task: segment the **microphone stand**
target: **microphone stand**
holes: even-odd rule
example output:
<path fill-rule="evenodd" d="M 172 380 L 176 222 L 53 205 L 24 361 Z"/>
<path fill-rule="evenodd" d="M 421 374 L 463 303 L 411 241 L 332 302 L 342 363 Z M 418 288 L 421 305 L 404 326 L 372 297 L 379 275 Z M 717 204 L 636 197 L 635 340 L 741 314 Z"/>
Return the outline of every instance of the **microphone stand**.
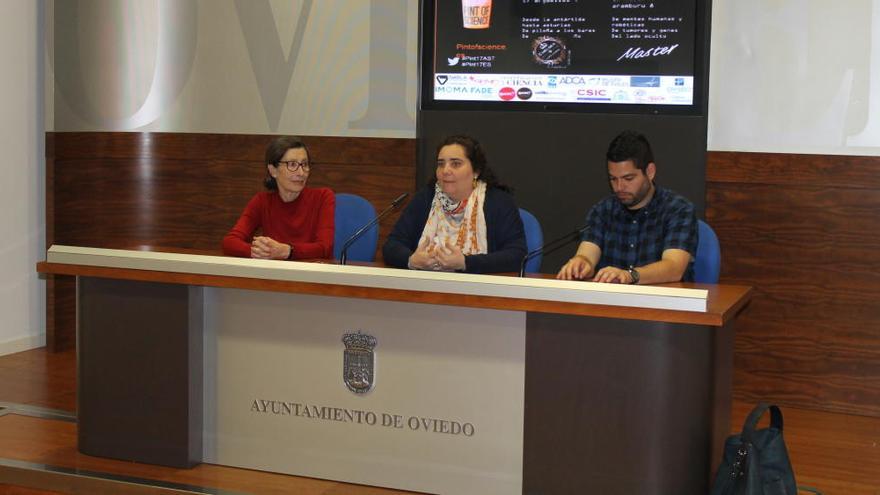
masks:
<path fill-rule="evenodd" d="M 341 250 L 339 264 L 342 265 L 346 265 L 347 261 L 347 249 L 368 230 L 375 225 L 385 216 L 393 210 L 397 208 L 410 193 L 406 192 L 396 198 L 391 204 L 372 220 L 362 227 L 345 241 Z"/>
<path fill-rule="evenodd" d="M 563 236 L 543 245 L 536 249 L 528 253 L 522 258 L 519 274 L 521 278 L 525 276 L 525 267 L 528 261 L 539 254 L 548 254 L 553 252 L 575 240 L 586 231 L 589 229 L 589 225 L 585 225 L 573 231 L 568 233 Z"/>

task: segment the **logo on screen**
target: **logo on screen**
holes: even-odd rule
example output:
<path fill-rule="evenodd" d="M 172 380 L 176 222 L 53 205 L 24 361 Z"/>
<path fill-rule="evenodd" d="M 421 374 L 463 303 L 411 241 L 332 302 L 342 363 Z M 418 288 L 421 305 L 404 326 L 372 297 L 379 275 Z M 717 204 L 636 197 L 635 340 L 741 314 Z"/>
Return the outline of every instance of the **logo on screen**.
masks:
<path fill-rule="evenodd" d="M 457 66 L 461 59 L 460 60 L 459 56 L 458 56 L 451 58 L 447 58 L 448 64 L 450 66 Z"/>
<path fill-rule="evenodd" d="M 538 87 L 543 86 L 544 82 L 543 78 L 535 76 L 536 77 L 510 77 L 503 79 L 501 83 L 510 86 L 523 86 Z"/>
<path fill-rule="evenodd" d="M 530 99 L 533 95 L 532 89 L 524 87 L 523 88 L 519 88 L 516 93 L 517 97 L 522 100 L 526 100 Z"/>
<path fill-rule="evenodd" d="M 660 80 L 659 76 L 632 76 L 630 82 L 631 87 L 660 87 Z"/>
<path fill-rule="evenodd" d="M 516 91 L 511 87 L 504 87 L 499 90 L 499 96 L 502 100 L 507 101 L 514 99 L 516 96 Z"/>
<path fill-rule="evenodd" d="M 598 96 L 603 97 L 607 96 L 607 91 L 603 89 L 579 89 L 576 93 L 580 96 Z"/>
<path fill-rule="evenodd" d="M 441 85 L 443 85 L 447 82 L 448 78 L 448 76 L 444 75 L 440 75 L 436 76 L 436 78 L 437 82 Z"/>
<path fill-rule="evenodd" d="M 476 84 L 485 85 L 492 85 L 497 83 L 497 79 L 490 77 L 484 77 L 468 76 L 468 80 Z"/>
<path fill-rule="evenodd" d="M 578 76 L 562 76 L 559 80 L 559 85 L 582 85 L 586 84 L 585 78 Z"/>
<path fill-rule="evenodd" d="M 630 82 L 629 78 L 625 77 L 594 77 L 596 76 L 587 78 L 586 84 L 594 86 L 615 87 L 626 87 L 630 86 Z"/>
<path fill-rule="evenodd" d="M 570 56 L 570 51 L 563 40 L 561 38 L 549 36 L 542 36 L 532 40 L 532 56 L 535 62 L 546 67 L 555 68 L 563 68 L 569 66 Z"/>
<path fill-rule="evenodd" d="M 343 382 L 349 390 L 357 394 L 364 394 L 370 392 L 375 386 L 375 357 L 374 350 L 377 344 L 377 339 L 369 334 L 364 334 L 360 330 L 356 333 L 345 333 L 341 339 L 345 347 L 343 354 Z"/>

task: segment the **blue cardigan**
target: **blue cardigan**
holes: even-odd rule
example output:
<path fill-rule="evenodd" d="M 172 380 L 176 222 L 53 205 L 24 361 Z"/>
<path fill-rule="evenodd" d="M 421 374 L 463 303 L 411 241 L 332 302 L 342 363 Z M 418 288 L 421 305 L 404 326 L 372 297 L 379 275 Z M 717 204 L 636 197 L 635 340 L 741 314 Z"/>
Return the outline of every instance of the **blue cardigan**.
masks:
<path fill-rule="evenodd" d="M 488 188 L 486 194 L 486 199 L 483 207 L 487 230 L 487 246 L 488 254 L 465 255 L 465 273 L 480 273 L 518 272 L 523 258 L 527 254 L 524 230 L 518 209 L 511 195 L 497 188 Z M 416 194 L 405 209 L 383 247 L 383 258 L 387 265 L 400 268 L 407 268 L 409 258 L 415 250 L 429 215 L 434 193 L 433 185 L 421 190 Z"/>

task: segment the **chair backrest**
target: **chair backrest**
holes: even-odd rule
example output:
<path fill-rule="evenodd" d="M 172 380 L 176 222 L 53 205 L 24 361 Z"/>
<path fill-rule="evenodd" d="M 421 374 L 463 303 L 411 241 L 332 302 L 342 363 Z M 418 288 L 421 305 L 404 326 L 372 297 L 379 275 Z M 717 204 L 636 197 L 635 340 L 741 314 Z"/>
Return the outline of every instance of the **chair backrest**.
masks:
<path fill-rule="evenodd" d="M 694 278 L 695 282 L 704 283 L 717 283 L 719 279 L 721 259 L 720 243 L 714 231 L 708 224 L 698 219 L 699 237 L 696 256 L 694 266 Z"/>
<path fill-rule="evenodd" d="M 350 236 L 377 216 L 371 203 L 362 197 L 354 194 L 338 193 L 334 196 L 336 201 L 335 213 L 334 257 L 339 260 L 343 245 Z M 374 225 L 349 247 L 346 258 L 351 261 L 364 261 L 369 262 L 374 261 L 378 240 L 378 225 Z"/>
<path fill-rule="evenodd" d="M 534 215 L 524 209 L 520 208 L 519 211 L 523 224 L 525 233 L 527 248 L 529 252 L 542 246 L 543 242 L 543 233 L 540 224 Z M 539 254 L 528 261 L 525 268 L 526 272 L 532 273 L 536 273 L 540 271 L 542 259 L 542 255 Z"/>

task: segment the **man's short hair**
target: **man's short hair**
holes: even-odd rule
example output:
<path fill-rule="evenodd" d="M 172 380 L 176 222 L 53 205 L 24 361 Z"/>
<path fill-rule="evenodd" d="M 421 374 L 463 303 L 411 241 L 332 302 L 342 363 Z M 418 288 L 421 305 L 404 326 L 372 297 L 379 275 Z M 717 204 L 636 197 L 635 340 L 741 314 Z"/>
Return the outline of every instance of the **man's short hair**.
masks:
<path fill-rule="evenodd" d="M 648 164 L 654 161 L 653 153 L 650 144 L 645 136 L 638 132 L 630 130 L 625 130 L 618 135 L 611 141 L 606 155 L 606 159 L 611 162 L 623 162 L 628 160 L 632 160 L 636 168 L 645 172 Z"/>

